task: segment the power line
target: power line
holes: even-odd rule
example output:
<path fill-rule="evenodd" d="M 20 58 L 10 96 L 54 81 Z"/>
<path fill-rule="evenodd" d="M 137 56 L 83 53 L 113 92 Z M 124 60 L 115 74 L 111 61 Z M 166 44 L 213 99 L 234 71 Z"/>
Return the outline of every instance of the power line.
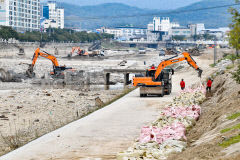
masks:
<path fill-rule="evenodd" d="M 163 15 L 169 14 L 167 15 L 186 13 L 191 12 L 195 12 L 199 11 L 215 9 L 220 8 L 222 8 L 236 6 L 240 5 L 240 3 L 234 3 L 236 4 L 231 4 L 218 6 L 208 7 L 195 9 L 189 10 L 180 10 L 176 11 L 162 12 L 158 12 L 145 14 L 135 15 L 127 15 L 111 16 L 95 17 L 81 17 L 77 16 L 73 17 L 66 17 L 65 20 L 94 20 L 107 19 L 111 19 L 128 18 L 138 17 L 155 16 L 160 14 Z"/>

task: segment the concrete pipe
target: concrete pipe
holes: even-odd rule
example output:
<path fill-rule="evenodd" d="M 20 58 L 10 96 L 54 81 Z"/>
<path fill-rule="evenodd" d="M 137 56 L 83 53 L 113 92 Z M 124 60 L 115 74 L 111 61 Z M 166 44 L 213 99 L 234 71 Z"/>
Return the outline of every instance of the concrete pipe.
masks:
<path fill-rule="evenodd" d="M 14 77 L 14 72 L 12 71 L 6 71 L 2 68 L 0 68 L 0 80 L 3 82 L 9 82 L 13 81 Z"/>
<path fill-rule="evenodd" d="M 7 80 L 7 73 L 4 69 L 0 68 L 0 79 L 2 82 L 6 82 Z"/>

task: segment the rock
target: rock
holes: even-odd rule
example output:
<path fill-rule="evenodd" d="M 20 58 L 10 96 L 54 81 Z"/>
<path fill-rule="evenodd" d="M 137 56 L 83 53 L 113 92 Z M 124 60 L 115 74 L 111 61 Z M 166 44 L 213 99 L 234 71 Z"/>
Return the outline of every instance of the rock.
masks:
<path fill-rule="evenodd" d="M 76 103 L 73 101 L 69 101 L 66 103 Z"/>
<path fill-rule="evenodd" d="M 0 118 L 7 118 L 5 115 L 1 115 Z"/>
<path fill-rule="evenodd" d="M 47 93 L 46 96 L 51 96 L 51 94 L 49 93 Z"/>
<path fill-rule="evenodd" d="M 83 93 L 79 93 L 79 96 L 85 96 L 85 94 Z"/>
<path fill-rule="evenodd" d="M 98 97 L 96 98 L 95 99 L 95 104 L 96 106 L 101 107 L 104 105 L 103 101 Z"/>
<path fill-rule="evenodd" d="M 17 106 L 17 110 L 18 109 L 24 108 L 21 106 Z"/>
<path fill-rule="evenodd" d="M 41 120 L 37 119 L 35 120 L 33 121 L 35 122 L 39 122 Z"/>

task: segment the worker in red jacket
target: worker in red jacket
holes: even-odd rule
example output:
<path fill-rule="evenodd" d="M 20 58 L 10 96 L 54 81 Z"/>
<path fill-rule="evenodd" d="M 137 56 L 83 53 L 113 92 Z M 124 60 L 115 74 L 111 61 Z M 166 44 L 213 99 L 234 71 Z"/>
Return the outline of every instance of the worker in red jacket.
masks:
<path fill-rule="evenodd" d="M 207 88 L 206 89 L 207 91 L 211 91 L 212 82 L 211 78 L 209 78 L 207 84 Z"/>
<path fill-rule="evenodd" d="M 180 86 L 183 91 L 185 88 L 185 83 L 183 78 L 180 83 Z"/>
<path fill-rule="evenodd" d="M 152 63 L 151 69 L 155 69 L 155 65 L 153 64 Z"/>

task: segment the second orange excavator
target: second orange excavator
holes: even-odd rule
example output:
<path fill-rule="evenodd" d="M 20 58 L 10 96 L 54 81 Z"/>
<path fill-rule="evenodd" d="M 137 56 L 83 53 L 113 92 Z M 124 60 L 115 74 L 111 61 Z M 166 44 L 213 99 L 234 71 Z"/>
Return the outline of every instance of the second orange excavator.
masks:
<path fill-rule="evenodd" d="M 84 49 L 83 51 L 80 47 L 72 47 L 72 51 L 71 51 L 69 55 L 68 53 L 68 57 L 72 57 L 75 52 L 76 51 L 77 51 L 77 55 L 80 56 L 88 56 L 89 55 L 88 52 L 87 53 Z"/>
<path fill-rule="evenodd" d="M 158 66 L 157 69 L 148 69 L 145 76 L 143 75 L 136 75 L 133 79 L 133 86 L 139 86 L 140 88 L 140 97 L 144 97 L 148 95 L 155 95 L 164 96 L 164 94 L 170 94 L 172 89 L 172 78 L 171 78 L 174 73 L 173 69 L 167 68 L 166 67 L 171 65 L 175 63 L 178 63 L 182 61 L 187 61 L 187 63 L 198 71 L 198 76 L 201 77 L 202 71 L 194 60 L 189 53 L 185 52 L 182 53 L 183 57 L 181 57 L 175 56 L 168 59 L 163 60 Z"/>
<path fill-rule="evenodd" d="M 27 76 L 31 78 L 33 78 L 35 75 L 34 70 L 33 72 L 34 68 L 34 67 L 39 56 L 43 57 L 52 61 L 53 67 L 53 71 L 49 74 L 54 78 L 63 78 L 64 76 L 64 75 L 63 71 L 68 70 L 72 70 L 72 67 L 66 67 L 65 65 L 63 66 L 59 66 L 59 64 L 56 57 L 44 51 L 40 51 L 40 47 L 39 49 L 38 47 L 34 53 L 32 63 L 29 67 L 27 71 L 26 72 Z"/>

